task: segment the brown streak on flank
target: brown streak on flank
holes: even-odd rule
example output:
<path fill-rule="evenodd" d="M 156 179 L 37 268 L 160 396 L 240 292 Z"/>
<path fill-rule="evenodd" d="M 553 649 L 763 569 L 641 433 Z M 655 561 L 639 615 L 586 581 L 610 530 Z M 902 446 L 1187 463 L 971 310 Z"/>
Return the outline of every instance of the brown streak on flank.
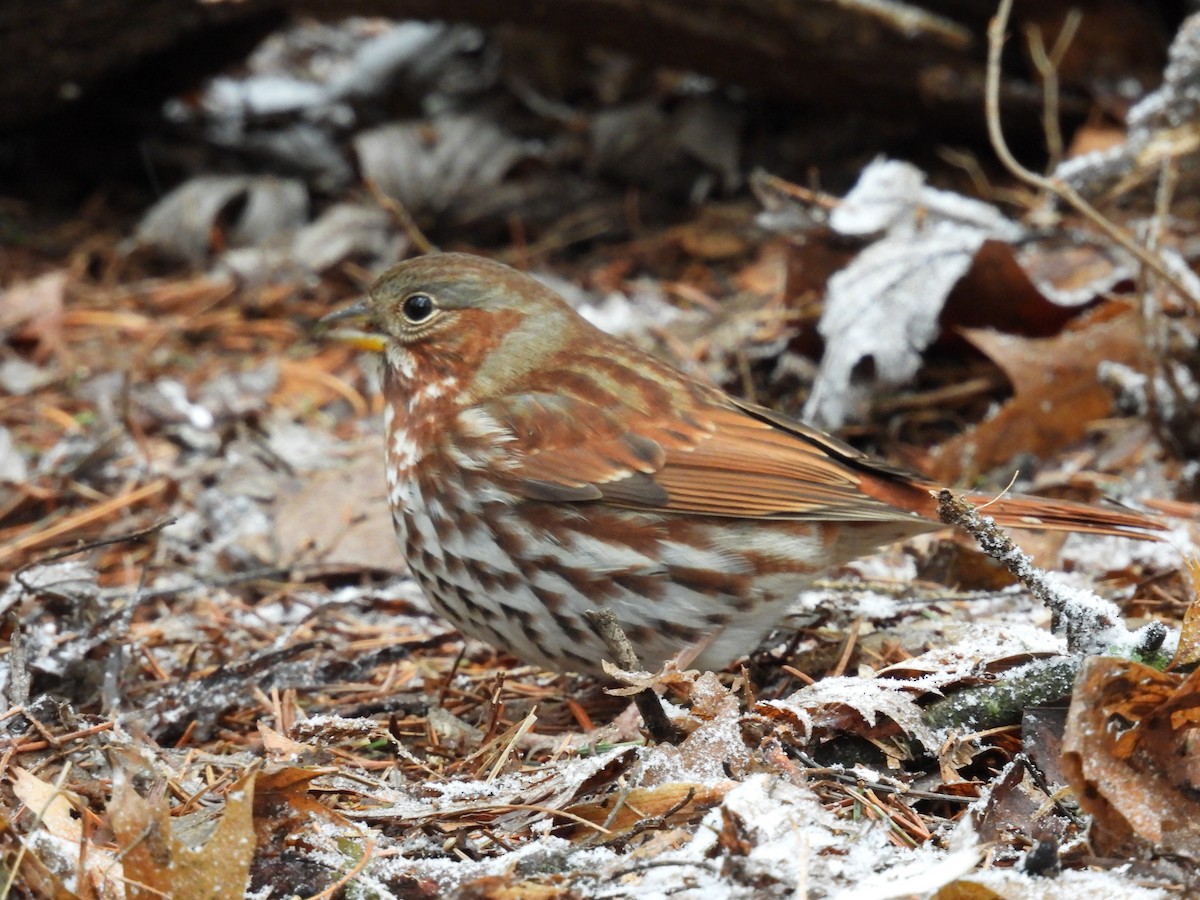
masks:
<path fill-rule="evenodd" d="M 488 641 L 497 647 L 504 648 L 507 644 L 508 638 L 492 625 L 476 621 L 474 625 L 489 635 Z"/>
<path fill-rule="evenodd" d="M 536 501 L 521 504 L 520 511 L 525 520 L 527 531 L 539 536 L 552 535 L 566 528 L 590 531 L 586 518 L 581 510 L 570 508 L 563 504 L 556 505 L 551 503 Z"/>
<path fill-rule="evenodd" d="M 438 472 L 449 464 L 444 461 L 432 462 L 432 456 L 425 456 L 416 466 L 410 480 L 415 481 L 421 498 L 441 497 L 442 478 Z"/>
<path fill-rule="evenodd" d="M 589 637 L 590 633 L 584 629 L 576 619 L 556 612 L 552 612 L 552 617 L 562 632 L 572 641 L 576 643 L 581 643 Z"/>
<path fill-rule="evenodd" d="M 521 623 L 522 630 L 527 634 L 534 634 L 538 633 L 536 615 L 526 610 L 507 604 L 500 602 L 497 607 L 502 611 L 502 616 L 510 619 L 515 618 Z"/>
<path fill-rule="evenodd" d="M 453 576 L 463 576 L 466 570 L 464 562 L 458 555 L 446 554 L 444 557 L 444 566 L 448 575 Z"/>
<path fill-rule="evenodd" d="M 404 545 L 405 561 L 414 560 L 419 558 L 421 550 L 420 538 L 409 516 L 405 516 L 405 527 L 406 535 Z"/>
<path fill-rule="evenodd" d="M 657 619 L 655 623 L 656 629 L 660 634 L 683 643 L 692 643 L 702 636 L 702 630 L 688 626 L 676 621 L 663 619 Z"/>
<path fill-rule="evenodd" d="M 652 645 L 658 640 L 658 634 L 655 628 L 648 625 L 638 625 L 625 628 L 626 634 L 634 645 Z"/>
<path fill-rule="evenodd" d="M 470 567 L 475 582 L 482 591 L 490 593 L 495 591 L 500 585 L 500 580 L 492 570 L 488 567 L 476 564 Z"/>
<path fill-rule="evenodd" d="M 606 509 L 603 504 L 597 504 L 589 509 L 590 517 L 570 524 L 574 531 L 602 541 L 610 541 L 617 545 L 629 548 L 646 556 L 654 556 L 660 540 L 674 538 L 668 524 L 635 510 L 615 509 Z"/>
<path fill-rule="evenodd" d="M 717 597 L 742 598 L 750 592 L 751 576 L 725 573 L 707 569 L 673 566 L 668 569 L 670 581 L 703 595 Z"/>
<path fill-rule="evenodd" d="M 522 536 L 515 531 L 496 521 L 485 510 L 483 517 L 488 532 L 492 537 L 503 554 L 509 557 L 519 557 L 525 553 L 525 542 Z"/>
<path fill-rule="evenodd" d="M 443 544 L 447 542 L 456 530 L 454 525 L 446 515 L 430 516 L 438 540 Z"/>
<path fill-rule="evenodd" d="M 540 587 L 530 584 L 530 589 L 534 595 L 557 620 L 559 617 L 557 612 L 563 605 L 565 601 L 564 595 L 558 592 Z"/>
<path fill-rule="evenodd" d="M 618 587 L 651 601 L 662 600 L 668 579 L 665 570 L 662 574 L 618 573 L 613 573 L 612 580 Z"/>
<path fill-rule="evenodd" d="M 590 658 L 571 649 L 566 649 L 561 653 L 556 652 L 553 648 L 547 648 L 540 642 L 537 646 L 548 658 L 555 659 L 566 659 L 582 666 L 581 671 L 589 671 L 597 669 L 596 659 Z"/>
<path fill-rule="evenodd" d="M 477 622 L 490 624 L 494 625 L 501 622 L 504 618 L 504 612 L 498 607 L 487 604 L 476 604 L 469 608 L 478 614 L 472 618 Z"/>
<path fill-rule="evenodd" d="M 468 610 L 474 608 L 476 604 L 473 596 L 468 589 L 462 586 L 455 585 L 454 591 L 462 605 L 463 609 Z"/>
<path fill-rule="evenodd" d="M 606 580 L 582 565 L 568 565 L 554 559 L 543 559 L 542 569 L 557 575 L 569 584 L 575 590 L 594 604 L 602 603 L 601 593 L 612 593 L 612 584 L 605 585 Z M 600 590 L 603 585 L 607 590 Z"/>
<path fill-rule="evenodd" d="M 818 537 L 821 546 L 827 549 L 835 548 L 841 534 L 841 527 L 839 523 L 833 522 L 826 523 L 816 523 Z"/>

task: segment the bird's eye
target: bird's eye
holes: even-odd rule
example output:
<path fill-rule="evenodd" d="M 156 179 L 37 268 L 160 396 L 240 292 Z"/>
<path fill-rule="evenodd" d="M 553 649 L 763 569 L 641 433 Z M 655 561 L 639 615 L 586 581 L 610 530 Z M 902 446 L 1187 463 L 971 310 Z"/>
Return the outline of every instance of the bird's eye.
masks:
<path fill-rule="evenodd" d="M 432 298 L 426 294 L 418 293 L 409 296 L 403 301 L 402 312 L 405 318 L 412 323 L 419 323 L 429 318 L 435 310 L 435 304 Z"/>

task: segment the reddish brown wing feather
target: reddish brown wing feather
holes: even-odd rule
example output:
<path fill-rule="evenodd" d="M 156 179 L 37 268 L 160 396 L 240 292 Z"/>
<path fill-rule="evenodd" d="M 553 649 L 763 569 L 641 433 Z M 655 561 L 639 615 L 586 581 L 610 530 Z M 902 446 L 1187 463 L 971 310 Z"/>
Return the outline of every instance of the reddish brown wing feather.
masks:
<path fill-rule="evenodd" d="M 871 470 L 857 451 L 796 423 L 797 432 L 783 431 L 767 418 L 757 419 L 726 402 L 690 405 L 686 417 L 664 416 L 668 428 L 649 416 L 602 409 L 581 398 L 559 394 L 524 394 L 490 402 L 484 409 L 513 437 L 506 446 L 514 453 L 494 475 L 525 495 L 536 499 L 601 500 L 617 505 L 733 517 L 766 517 L 828 521 L 909 520 L 915 515 L 890 499 L 877 499 L 862 489 L 863 477 L 894 479 L 897 496 L 910 484 L 886 469 Z"/>
<path fill-rule="evenodd" d="M 610 504 L 718 516 L 823 521 L 904 521 L 919 518 L 936 521 L 935 485 L 921 477 L 872 459 L 830 436 L 764 408 L 736 402 L 714 392 L 709 403 L 688 396 L 686 417 L 666 416 L 659 420 L 624 409 L 608 411 L 572 395 L 541 393 L 512 396 L 488 403 L 486 410 L 511 436 L 511 455 L 494 475 L 518 492 L 533 499 L 568 501 L 602 500 Z M 991 503 L 986 512 L 1002 525 L 1119 534 L 1162 529 L 1161 523 L 1140 514 L 1054 500 L 1008 496 Z M 993 498 L 971 494 L 972 502 L 986 503 Z"/>

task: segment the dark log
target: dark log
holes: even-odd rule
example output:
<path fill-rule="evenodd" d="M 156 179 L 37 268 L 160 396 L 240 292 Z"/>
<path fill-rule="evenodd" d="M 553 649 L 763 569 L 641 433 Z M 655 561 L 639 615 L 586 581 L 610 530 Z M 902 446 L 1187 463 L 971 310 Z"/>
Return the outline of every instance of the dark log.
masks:
<path fill-rule="evenodd" d="M 925 0 L 921 6 L 896 3 L 890 13 L 873 6 L 805 0 L 535 0 L 519 3 L 472 0 L 88 0 L 0 0 L 0 130 L 13 130 L 114 89 L 163 97 L 199 81 L 239 56 L 283 16 L 299 14 L 333 18 L 356 14 L 521 26 L 619 49 L 649 62 L 701 72 L 768 97 L 819 109 L 846 109 L 937 122 L 965 111 L 980 120 L 985 25 L 995 6 L 990 0 Z M 1136 13 L 1138 26 L 1110 36 L 1108 47 L 1136 45 L 1151 67 L 1160 62 L 1166 35 L 1151 14 Z M 1069 4 L 1095 10 L 1129 6 L 1134 0 L 1039 0 L 1028 8 L 1050 32 Z M 1013 80 L 1013 104 L 1030 113 L 1040 107 L 1041 93 Z"/>

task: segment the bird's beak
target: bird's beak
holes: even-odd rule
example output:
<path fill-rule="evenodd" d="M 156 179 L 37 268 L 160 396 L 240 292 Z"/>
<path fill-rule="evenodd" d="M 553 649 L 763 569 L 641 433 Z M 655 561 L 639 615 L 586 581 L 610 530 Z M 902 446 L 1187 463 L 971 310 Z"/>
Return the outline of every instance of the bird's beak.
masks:
<path fill-rule="evenodd" d="M 327 337 L 340 342 L 347 343 L 361 350 L 373 352 L 380 352 L 386 348 L 386 339 L 382 335 L 357 329 L 343 328 L 336 328 L 327 332 Z M 366 320 L 371 315 L 367 300 L 363 298 L 349 306 L 320 318 L 319 323 L 327 326 L 333 323 L 349 320 Z"/>

